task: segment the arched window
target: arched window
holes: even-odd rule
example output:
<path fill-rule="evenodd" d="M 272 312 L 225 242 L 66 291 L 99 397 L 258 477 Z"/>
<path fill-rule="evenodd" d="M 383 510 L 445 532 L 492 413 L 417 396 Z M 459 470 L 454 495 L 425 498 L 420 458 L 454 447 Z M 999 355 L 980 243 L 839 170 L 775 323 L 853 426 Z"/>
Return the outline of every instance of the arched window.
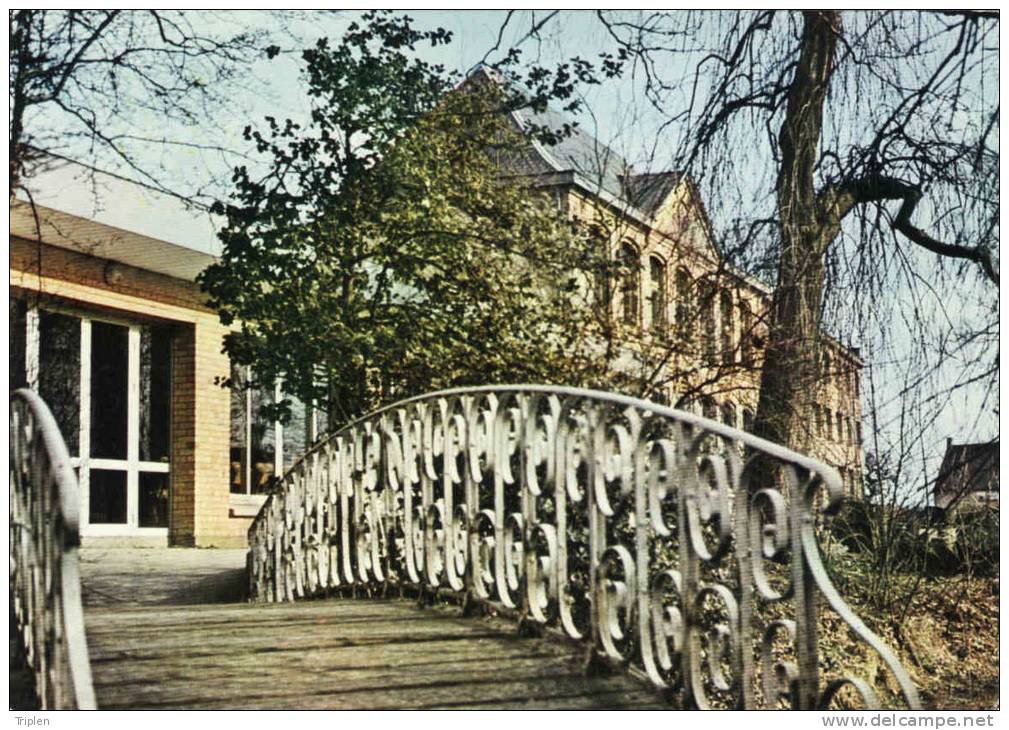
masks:
<path fill-rule="evenodd" d="M 737 426 L 736 419 L 736 410 L 734 404 L 730 403 L 724 403 L 721 408 L 721 419 L 724 424 L 734 428 Z"/>
<path fill-rule="evenodd" d="M 714 420 L 717 418 L 717 408 L 713 399 L 709 396 L 704 396 L 701 401 L 702 411 L 702 415 L 707 418 Z"/>
<path fill-rule="evenodd" d="M 841 412 L 837 412 L 836 416 L 837 422 L 837 441 L 843 444 L 844 440 L 844 417 Z"/>
<path fill-rule="evenodd" d="M 733 364 L 735 361 L 734 342 L 734 329 L 735 325 L 734 310 L 731 292 L 723 289 L 720 293 L 719 300 L 721 319 L 721 348 L 722 362 L 725 364 Z"/>
<path fill-rule="evenodd" d="M 741 364 L 745 367 L 752 367 L 754 363 L 753 340 L 753 317 L 752 312 L 749 306 L 745 301 L 741 301 L 739 305 L 741 323 Z"/>
<path fill-rule="evenodd" d="M 604 307 L 608 317 L 613 296 L 612 273 L 608 265 L 609 257 L 609 237 L 603 227 L 597 224 L 593 224 L 588 227 L 587 238 L 592 253 L 599 267 L 594 277 L 595 295 L 596 301 L 599 306 Z"/>
<path fill-rule="evenodd" d="M 754 417 L 753 412 L 748 409 L 744 409 L 742 414 L 743 420 L 743 429 L 748 432 L 752 432 L 754 424 Z"/>
<path fill-rule="evenodd" d="M 679 267 L 676 272 L 675 280 L 676 312 L 676 323 L 677 337 L 682 347 L 686 348 L 691 343 L 692 321 L 692 312 L 693 308 L 692 301 L 693 293 L 691 289 L 691 277 L 689 271 L 683 267 Z"/>
<path fill-rule="evenodd" d="M 649 256 L 649 303 L 651 326 L 656 333 L 664 332 L 667 322 L 666 308 L 667 304 L 667 285 L 666 280 L 667 274 L 665 262 L 654 256 Z"/>
<path fill-rule="evenodd" d="M 619 254 L 619 262 L 621 270 L 622 317 L 624 324 L 635 325 L 640 324 L 640 265 L 638 253 L 635 247 L 628 243 L 622 243 Z"/>
<path fill-rule="evenodd" d="M 716 296 L 714 288 L 708 281 L 701 288 L 701 315 L 703 320 L 704 342 L 704 355 L 709 363 L 714 363 L 717 349 L 716 336 L 716 317 L 715 306 Z"/>

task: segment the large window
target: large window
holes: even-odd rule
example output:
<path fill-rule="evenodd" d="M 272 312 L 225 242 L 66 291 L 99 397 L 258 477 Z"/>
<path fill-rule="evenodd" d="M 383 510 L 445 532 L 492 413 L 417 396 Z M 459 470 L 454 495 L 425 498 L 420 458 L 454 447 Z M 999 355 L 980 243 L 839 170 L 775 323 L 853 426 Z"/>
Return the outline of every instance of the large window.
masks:
<path fill-rule="evenodd" d="M 692 280 L 689 271 L 683 267 L 679 267 L 676 272 L 675 282 L 676 310 L 676 327 L 678 340 L 685 349 L 691 342 L 693 311 L 692 301 L 693 293 L 691 289 Z"/>
<path fill-rule="evenodd" d="M 724 364 L 731 364 L 735 362 L 734 333 L 735 326 L 734 317 L 734 308 L 731 293 L 727 290 L 722 289 L 719 297 L 720 305 L 721 327 L 721 350 L 722 360 Z"/>
<path fill-rule="evenodd" d="M 667 274 L 665 262 L 652 255 L 649 259 L 649 303 L 651 326 L 656 333 L 660 335 L 664 334 L 667 323 L 666 309 L 667 305 Z"/>
<path fill-rule="evenodd" d="M 85 535 L 165 535 L 169 524 L 170 476 L 171 329 L 167 326 L 123 321 L 116 317 L 79 311 L 54 301 L 42 308 L 31 306 L 23 299 L 12 298 L 10 307 L 11 341 L 11 386 L 25 385 L 36 390 L 51 410 L 67 446 L 81 489 L 81 532 Z"/>
<path fill-rule="evenodd" d="M 622 303 L 622 319 L 625 324 L 632 325 L 640 325 L 640 292 L 641 282 L 639 257 L 636 248 L 627 242 L 621 245 L 619 256 Z"/>
<path fill-rule="evenodd" d="M 741 362 L 744 367 L 752 367 L 754 363 L 753 332 L 753 316 L 752 311 L 746 302 L 741 301 L 739 305 L 740 315 L 741 320 L 740 325 L 740 340 Z"/>
<path fill-rule="evenodd" d="M 306 408 L 298 399 L 288 396 L 290 411 L 287 423 L 265 417 L 264 407 L 275 404 L 284 397 L 279 386 L 263 386 L 254 384 L 249 367 L 233 365 L 231 373 L 231 408 L 230 453 L 231 468 L 230 491 L 237 494 L 263 494 L 269 491 L 274 478 L 282 475 L 316 438 L 322 417 L 320 413 Z"/>
<path fill-rule="evenodd" d="M 104 357 L 92 358 L 90 370 L 91 388 L 90 408 L 91 412 L 90 438 L 92 456 L 116 459 L 127 459 L 128 404 L 127 399 L 127 366 L 129 355 L 129 329 L 118 325 L 96 321 L 92 327 L 91 346 L 93 353 L 103 353 Z"/>
<path fill-rule="evenodd" d="M 709 282 L 705 282 L 701 290 L 701 309 L 703 322 L 704 340 L 704 356 L 709 363 L 714 363 L 717 354 L 716 331 L 715 289 Z"/>
<path fill-rule="evenodd" d="M 608 264 L 600 266 L 594 276 L 595 298 L 596 304 L 604 310 L 609 317 L 613 294 L 613 276 Z M 601 257 L 601 260 L 608 260 L 609 244 L 609 237 L 605 230 L 599 225 L 591 225 L 588 230 L 588 237 L 592 252 Z"/>
<path fill-rule="evenodd" d="M 29 336 L 37 335 L 37 355 L 28 358 L 37 362 L 37 390 L 52 412 L 63 436 L 71 456 L 79 456 L 81 401 L 81 318 L 57 312 L 33 310 L 28 317 L 29 327 Z M 111 397 L 123 400 L 126 396 L 126 365 L 119 361 L 118 365 L 122 370 L 122 392 Z M 105 426 L 95 421 L 101 418 L 102 412 L 92 410 L 91 430 Z M 125 445 L 125 418 L 121 424 L 109 425 L 118 432 L 121 425 L 121 436 Z M 106 456 L 93 448 L 90 455 Z M 94 358 L 92 364 L 104 362 L 105 358 Z M 92 393 L 97 384 L 92 377 Z M 120 458 L 127 458 L 124 450 Z"/>

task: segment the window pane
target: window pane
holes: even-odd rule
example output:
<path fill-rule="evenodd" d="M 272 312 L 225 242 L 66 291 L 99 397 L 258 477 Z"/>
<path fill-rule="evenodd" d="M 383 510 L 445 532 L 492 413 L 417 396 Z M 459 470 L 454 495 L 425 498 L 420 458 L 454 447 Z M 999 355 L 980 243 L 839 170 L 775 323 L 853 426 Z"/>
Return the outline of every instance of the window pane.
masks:
<path fill-rule="evenodd" d="M 77 456 L 79 451 L 80 377 L 80 318 L 41 310 L 39 320 L 39 393 L 51 410 L 59 427 L 71 456 Z"/>
<path fill-rule="evenodd" d="M 162 326 L 143 326 L 140 331 L 140 353 L 139 434 L 140 438 L 139 457 L 141 461 L 168 461 L 169 453 L 170 357 L 170 329 Z"/>
<path fill-rule="evenodd" d="M 246 462 L 246 404 L 247 394 L 244 388 L 245 379 L 243 376 L 244 368 L 233 364 L 231 370 L 230 431 L 230 461 L 231 467 L 230 492 L 246 494 L 247 490 L 244 466 Z"/>
<path fill-rule="evenodd" d="M 125 524 L 127 520 L 127 471 L 90 469 L 89 520 L 92 524 Z"/>
<path fill-rule="evenodd" d="M 713 287 L 710 283 L 705 283 L 702 288 L 701 303 L 704 321 L 704 355 L 709 361 L 713 361 L 716 351 L 715 291 Z"/>
<path fill-rule="evenodd" d="M 253 420 L 251 430 L 252 483 L 251 488 L 251 493 L 262 493 L 267 491 L 270 479 L 274 474 L 275 442 L 275 433 L 274 422 L 263 418 L 261 411 L 262 406 L 272 404 L 274 400 L 272 387 L 268 388 L 256 388 L 251 391 Z"/>
<path fill-rule="evenodd" d="M 10 385 L 11 390 L 27 386 L 26 355 L 27 303 L 22 299 L 10 297 L 9 302 L 10 351 L 9 355 Z"/>
<path fill-rule="evenodd" d="M 306 416 L 306 409 L 303 403 L 298 399 L 288 396 L 291 402 L 290 419 L 283 426 L 283 461 L 285 470 L 291 466 L 305 451 L 308 440 Z"/>
<path fill-rule="evenodd" d="M 139 527 L 168 527 L 168 473 L 139 472 Z"/>
<path fill-rule="evenodd" d="M 662 261 L 654 257 L 650 257 L 649 262 L 650 272 L 649 270 L 651 288 L 650 297 L 650 314 L 653 328 L 660 329 L 665 327 L 666 321 L 666 267 Z"/>
<path fill-rule="evenodd" d="M 620 249 L 619 260 L 622 270 L 621 274 L 622 280 L 621 286 L 623 301 L 623 321 L 628 324 L 638 324 L 640 308 L 639 300 L 640 294 L 640 267 L 637 250 L 629 244 L 624 244 Z"/>
<path fill-rule="evenodd" d="M 691 338 L 691 329 L 693 325 L 693 315 L 691 299 L 692 295 L 690 289 L 691 281 L 689 273 L 686 269 L 680 268 L 676 274 L 676 324 L 679 338 L 682 345 L 689 345 Z"/>
<path fill-rule="evenodd" d="M 127 459 L 127 381 L 128 359 L 128 328 L 121 326 L 94 321 L 91 328 L 91 425 L 90 429 L 91 445 L 91 457 Z"/>
<path fill-rule="evenodd" d="M 735 361 L 734 344 L 734 309 L 731 293 L 722 289 L 720 296 L 721 324 L 721 337 L 722 359 L 724 364 L 731 364 Z"/>

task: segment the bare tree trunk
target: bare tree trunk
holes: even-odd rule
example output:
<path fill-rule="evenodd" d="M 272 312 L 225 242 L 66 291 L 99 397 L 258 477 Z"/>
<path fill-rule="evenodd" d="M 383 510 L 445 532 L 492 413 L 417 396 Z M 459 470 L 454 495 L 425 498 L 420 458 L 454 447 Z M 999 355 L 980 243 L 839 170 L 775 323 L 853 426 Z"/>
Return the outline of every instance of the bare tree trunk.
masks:
<path fill-rule="evenodd" d="M 20 182 L 23 164 L 22 153 L 22 143 L 25 102 L 25 71 L 29 54 L 29 26 L 33 10 L 20 10 L 15 12 L 12 19 L 10 36 L 12 61 L 16 59 L 16 69 L 11 87 L 11 101 L 9 138 L 9 199 L 13 197 L 14 193 Z"/>
<path fill-rule="evenodd" d="M 789 93 L 786 115 L 779 137 L 781 160 L 777 182 L 777 196 L 781 230 L 781 256 L 778 281 L 772 305 L 772 319 L 762 373 L 755 429 L 758 434 L 798 450 L 805 450 L 808 445 L 809 428 L 806 419 L 815 398 L 818 378 L 817 358 L 824 273 L 823 253 L 836 231 L 836 226 L 825 226 L 819 214 L 813 177 L 822 125 L 824 101 L 833 67 L 836 44 L 841 22 L 839 14 L 833 11 L 812 11 L 804 13 L 804 25 L 799 58 Z"/>

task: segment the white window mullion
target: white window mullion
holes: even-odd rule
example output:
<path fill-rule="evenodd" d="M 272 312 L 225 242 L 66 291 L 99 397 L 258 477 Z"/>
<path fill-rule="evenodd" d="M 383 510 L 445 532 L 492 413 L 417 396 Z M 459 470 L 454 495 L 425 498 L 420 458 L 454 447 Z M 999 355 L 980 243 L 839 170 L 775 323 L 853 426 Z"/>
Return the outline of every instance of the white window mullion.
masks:
<path fill-rule="evenodd" d="M 79 431 L 78 438 L 80 462 L 79 471 L 79 479 L 81 499 L 80 510 L 80 523 L 83 530 L 89 526 L 90 463 L 91 381 L 91 320 L 82 317 L 80 321 L 80 376 L 79 399 Z"/>
<path fill-rule="evenodd" d="M 244 391 L 245 397 L 245 424 L 244 435 L 243 466 L 245 477 L 244 481 L 246 494 L 251 494 L 252 484 L 252 452 L 251 448 L 252 416 L 252 393 L 250 388 L 246 387 Z M 251 380 L 251 368 L 247 366 L 245 369 L 245 380 L 244 385 L 248 385 Z"/>
<path fill-rule="evenodd" d="M 127 523 L 131 529 L 139 526 L 138 516 L 139 448 L 139 419 L 140 331 L 138 327 L 131 326 L 128 331 L 127 430 Z"/>
<path fill-rule="evenodd" d="M 139 461 L 137 465 L 139 470 L 143 472 L 166 473 L 170 473 L 170 463 L 164 462 Z"/>
<path fill-rule="evenodd" d="M 278 479 L 282 477 L 284 464 L 283 455 L 283 424 L 278 420 L 274 421 L 275 445 L 274 476 Z M 275 382 L 274 395 L 274 404 L 278 404 L 283 397 L 281 385 L 279 380 Z"/>

